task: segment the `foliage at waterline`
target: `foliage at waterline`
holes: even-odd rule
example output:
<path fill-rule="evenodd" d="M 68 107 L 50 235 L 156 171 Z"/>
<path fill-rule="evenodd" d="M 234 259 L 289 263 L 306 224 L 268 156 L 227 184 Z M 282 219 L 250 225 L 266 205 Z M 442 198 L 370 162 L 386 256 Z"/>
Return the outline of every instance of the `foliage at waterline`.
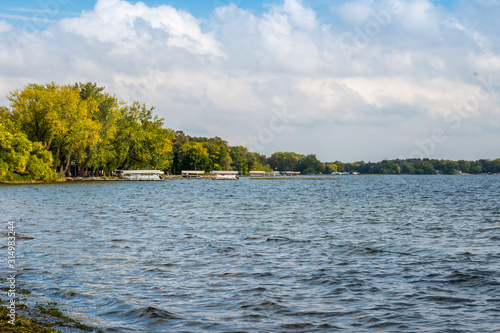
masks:
<path fill-rule="evenodd" d="M 337 172 L 356 172 L 366 174 L 453 174 L 458 172 L 475 174 L 500 172 L 500 160 L 456 161 L 429 159 L 384 160 L 376 163 L 360 161 L 352 163 L 334 162 L 320 162 L 314 154 L 305 155 L 292 152 L 277 152 L 267 157 L 242 146 L 230 146 L 228 142 L 218 137 L 211 138 L 193 137 L 166 127 L 163 119 L 154 114 L 154 107 L 149 108 L 139 102 L 127 103 L 104 91 L 103 87 L 91 82 L 64 86 L 52 82 L 44 85 L 32 84 L 9 93 L 10 107 L 0 107 L 0 181 L 53 181 L 60 177 L 83 174 L 108 175 L 116 169 L 159 169 L 171 174 L 180 174 L 181 170 L 236 170 L 246 175 L 253 170 L 275 171 L 299 171 L 304 174 L 316 174 Z"/>
<path fill-rule="evenodd" d="M 44 150 L 47 156 L 43 161 L 62 177 L 72 174 L 77 174 L 81 170 L 90 170 L 94 173 L 105 174 L 117 169 L 169 169 L 172 158 L 172 143 L 174 139 L 174 131 L 164 127 L 163 120 L 153 113 L 154 108 L 147 108 L 145 104 L 135 102 L 129 105 L 104 91 L 94 83 L 78 83 L 72 86 L 63 86 L 53 83 L 43 85 L 31 84 L 20 90 L 9 93 L 10 108 L 4 107 L 0 108 L 0 131 L 6 138 L 0 147 L 0 163 L 4 172 L 0 179 L 5 181 L 19 176 L 33 180 L 52 180 L 55 176 L 43 177 L 33 171 L 28 162 L 26 168 L 16 167 L 15 160 L 6 155 L 20 154 L 19 149 L 29 158 L 25 148 L 9 145 L 9 138 L 23 136 L 37 149 L 33 155 L 40 157 L 39 150 Z"/>

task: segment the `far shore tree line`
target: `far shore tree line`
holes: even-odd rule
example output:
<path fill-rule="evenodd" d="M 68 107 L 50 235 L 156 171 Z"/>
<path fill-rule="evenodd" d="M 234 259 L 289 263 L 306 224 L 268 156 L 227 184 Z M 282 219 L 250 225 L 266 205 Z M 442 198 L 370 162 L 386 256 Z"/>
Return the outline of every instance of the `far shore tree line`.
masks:
<path fill-rule="evenodd" d="M 411 174 L 500 173 L 500 159 L 471 161 L 459 161 L 428 159 L 385 160 L 378 162 L 320 162 L 314 154 L 305 155 L 292 152 L 277 152 L 268 157 L 255 152 L 250 152 L 245 146 L 230 146 L 227 141 L 220 138 L 193 137 L 166 127 L 163 119 L 154 114 L 154 109 L 138 102 L 130 104 L 119 100 L 94 83 L 88 82 L 65 86 L 52 83 L 43 85 L 30 84 L 23 88 L 9 93 L 10 107 L 0 106 L 0 181 L 52 181 L 68 176 L 91 175 L 107 176 L 118 170 L 158 169 L 170 174 L 180 174 L 182 170 L 232 170 L 247 174 L 251 171 L 298 171 L 304 174 L 329 174 L 333 172 L 357 172 L 363 174 Z"/>

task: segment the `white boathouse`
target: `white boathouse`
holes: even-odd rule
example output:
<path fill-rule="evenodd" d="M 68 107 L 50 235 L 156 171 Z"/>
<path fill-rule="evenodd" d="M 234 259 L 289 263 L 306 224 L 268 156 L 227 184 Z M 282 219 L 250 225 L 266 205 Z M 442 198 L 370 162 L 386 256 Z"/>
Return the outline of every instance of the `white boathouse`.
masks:
<path fill-rule="evenodd" d="M 162 180 L 162 176 L 164 172 L 160 170 L 119 170 L 121 171 L 117 171 L 119 175 L 119 177 L 125 179 L 130 180 L 134 180 L 141 181 L 139 180 L 148 181 Z"/>
<path fill-rule="evenodd" d="M 217 180 L 236 180 L 240 178 L 238 176 L 239 172 L 237 171 L 212 171 L 210 172 L 213 176 L 212 175 L 212 179 Z"/>

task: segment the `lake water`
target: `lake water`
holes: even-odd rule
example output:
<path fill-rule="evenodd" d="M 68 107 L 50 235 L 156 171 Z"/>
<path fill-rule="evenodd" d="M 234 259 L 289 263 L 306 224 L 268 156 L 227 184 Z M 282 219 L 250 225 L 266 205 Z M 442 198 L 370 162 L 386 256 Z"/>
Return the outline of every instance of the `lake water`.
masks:
<path fill-rule="evenodd" d="M 19 277 L 37 297 L 56 302 L 66 315 L 107 332 L 329 332 L 339 330 L 354 332 L 374 331 L 411 332 L 500 332 L 500 176 L 342 176 L 338 179 L 241 180 L 236 181 L 178 180 L 159 182 L 85 182 L 42 185 L 0 186 L 1 220 L 6 227 L 9 220 L 16 220 L 18 267 L 24 271 Z M 1 248 L 6 253 L 5 236 Z"/>

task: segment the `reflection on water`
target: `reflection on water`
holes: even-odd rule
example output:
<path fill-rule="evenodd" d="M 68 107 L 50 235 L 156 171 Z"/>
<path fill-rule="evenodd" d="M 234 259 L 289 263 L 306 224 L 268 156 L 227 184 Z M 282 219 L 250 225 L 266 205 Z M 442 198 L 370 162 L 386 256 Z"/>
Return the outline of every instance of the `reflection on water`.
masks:
<path fill-rule="evenodd" d="M 500 325 L 500 221 L 500 176 L 346 176 L 334 181 L 311 180 L 279 181 L 241 179 L 237 181 L 182 180 L 159 182 L 90 182 L 46 185 L 0 186 L 0 201 L 3 221 L 16 220 L 23 273 L 19 278 L 28 284 L 35 295 L 57 302 L 65 313 L 109 332 L 235 332 L 328 332 L 338 329 L 353 331 L 447 331 L 493 332 Z"/>

